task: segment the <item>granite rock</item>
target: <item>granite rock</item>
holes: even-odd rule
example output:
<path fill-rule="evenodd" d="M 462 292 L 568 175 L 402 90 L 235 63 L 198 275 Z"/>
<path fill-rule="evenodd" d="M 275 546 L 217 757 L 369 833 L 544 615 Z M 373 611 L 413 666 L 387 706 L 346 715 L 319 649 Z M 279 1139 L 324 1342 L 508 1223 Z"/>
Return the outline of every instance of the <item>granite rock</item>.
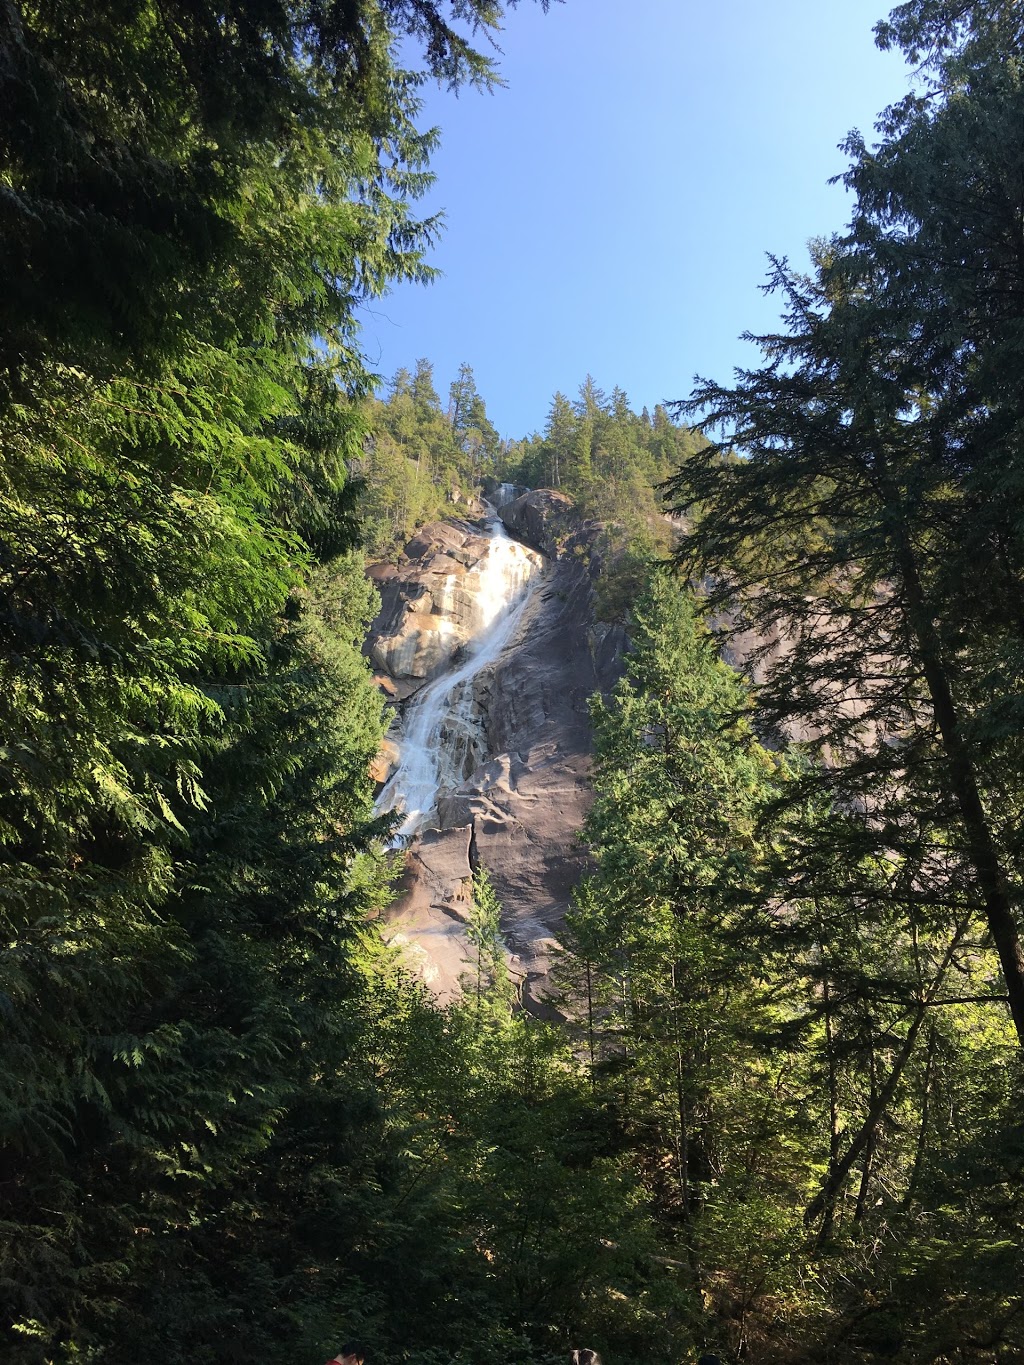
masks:
<path fill-rule="evenodd" d="M 460 784 L 439 799 L 436 828 L 420 832 L 408 849 L 399 897 L 389 913 L 390 932 L 406 944 L 423 976 L 442 999 L 455 993 L 467 954 L 464 926 L 472 871 L 479 863 L 487 867 L 503 908 L 502 926 L 526 1003 L 543 1014 L 548 971 L 572 891 L 588 863 L 578 835 L 592 800 L 590 780 L 592 738 L 587 699 L 596 691 L 608 692 L 620 675 L 625 632 L 595 621 L 593 607 L 594 541 L 600 527 L 580 522 L 568 498 L 549 489 L 523 495 L 501 509 L 501 519 L 513 534 L 548 554 L 549 562 L 512 641 L 495 663 L 474 678 L 474 700 L 483 721 L 486 753 L 477 754 Z M 367 647 L 376 667 L 390 673 L 392 664 L 402 669 L 397 682 L 445 667 L 444 653 L 420 642 L 421 597 L 458 562 L 472 575 L 479 536 L 464 525 L 427 527 L 410 544 L 397 571 L 374 575 L 389 591 Z M 472 616 L 450 592 L 444 605 L 455 604 L 444 639 L 461 638 Z M 433 596 L 429 614 L 441 615 Z M 394 643 L 416 635 L 413 646 Z"/>

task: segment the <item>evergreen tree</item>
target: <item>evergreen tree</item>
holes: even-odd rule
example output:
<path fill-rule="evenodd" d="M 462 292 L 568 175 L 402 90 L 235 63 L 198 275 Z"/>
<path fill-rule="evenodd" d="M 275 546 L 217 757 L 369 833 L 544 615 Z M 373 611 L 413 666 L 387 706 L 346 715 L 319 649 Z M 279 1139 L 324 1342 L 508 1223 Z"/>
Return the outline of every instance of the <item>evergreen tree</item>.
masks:
<path fill-rule="evenodd" d="M 369 405 L 366 416 L 372 430 L 356 463 L 362 482 L 360 508 L 363 517 L 367 549 L 374 558 L 385 558 L 395 553 L 422 523 L 449 515 L 453 504 L 462 504 L 467 513 L 499 449 L 497 433 L 487 418 L 484 401 L 477 391 L 471 367 L 463 365 L 451 387 L 448 411 L 441 411 L 430 361 L 420 360 L 414 377 L 401 368 L 392 379 L 388 398 Z"/>
<path fill-rule="evenodd" d="M 574 407 L 576 419 L 571 448 L 571 484 L 585 496 L 589 491 L 594 472 L 595 447 L 603 432 L 605 413 L 605 395 L 595 384 L 591 376 L 587 375 L 579 390 L 579 395 Z"/>
<path fill-rule="evenodd" d="M 441 413 L 440 400 L 435 387 L 432 362 L 425 358 L 420 358 L 416 363 L 416 368 L 409 385 L 408 391 L 412 401 L 414 413 L 420 422 L 428 421 Z"/>
<path fill-rule="evenodd" d="M 546 480 L 552 487 L 559 488 L 571 469 L 577 434 L 577 420 L 571 404 L 564 394 L 556 392 L 551 403 L 544 432 L 544 445 L 549 473 Z"/>
<path fill-rule="evenodd" d="M 418 76 L 395 65 L 397 38 L 423 39 L 428 69 L 450 83 L 491 81 L 492 69 L 469 40 L 502 16 L 493 3 L 282 6 L 113 4 L 6 6 L 1 28 L 4 296 L 0 306 L 2 664 L 3 1020 L 2 1160 L 7 1198 L 1 1238 L 4 1352 L 12 1361 L 128 1357 L 150 1306 L 182 1361 L 233 1356 L 231 1322 L 252 1313 L 254 1350 L 291 1359 L 281 1312 L 293 1273 L 272 1233 L 316 1204 L 316 1189 L 370 1188 L 345 1162 L 343 1131 L 357 1150 L 362 1079 L 345 1073 L 355 1026 L 352 924 L 380 894 L 367 767 L 380 733 L 380 710 L 357 647 L 373 605 L 352 550 L 358 530 L 346 465 L 363 447 L 367 377 L 355 344 L 357 304 L 398 279 L 421 278 L 433 226 L 412 216 L 434 135 L 416 131 Z M 307 1248 L 313 1275 L 338 1257 L 322 1226 Z M 276 1180 L 276 1158 L 302 1147 L 301 1173 Z"/>
<path fill-rule="evenodd" d="M 1011 700 L 1016 641 L 998 624 L 978 629 L 972 596 L 949 570 L 965 556 L 959 530 L 973 475 L 953 462 L 957 420 L 946 407 L 940 370 L 932 374 L 935 397 L 921 391 L 920 357 L 907 341 L 905 321 L 872 286 L 860 261 L 856 289 L 843 282 L 848 263 L 838 245 L 820 254 L 815 279 L 800 282 L 778 269 L 775 282 L 790 294 L 789 335 L 764 340 L 774 358 L 765 368 L 745 375 L 734 391 L 704 384 L 692 401 L 728 430 L 725 443 L 687 464 L 672 483 L 678 511 L 699 507 L 702 517 L 685 538 L 679 557 L 693 574 L 715 576 L 709 605 L 734 609 L 730 628 L 786 640 L 786 648 L 771 655 L 758 699 L 769 723 L 802 729 L 831 766 L 811 769 L 807 779 L 862 810 L 861 838 L 875 841 L 879 856 L 912 857 L 940 903 L 975 896 L 994 942 L 1014 1026 L 1024 1041 L 1024 960 L 1021 953 L 1015 841 L 998 811 L 1017 808 L 1018 731 L 1004 723 L 1016 704 Z M 741 461 L 721 459 L 727 444 L 748 453 Z"/>
<path fill-rule="evenodd" d="M 773 1058 L 755 1043 L 776 1013 L 744 961 L 740 921 L 761 855 L 754 825 L 773 789 L 775 763 L 755 742 L 742 716 L 745 701 L 736 675 L 717 658 L 687 596 L 666 576 L 655 573 L 633 616 L 627 671 L 610 704 L 594 699 L 597 798 L 585 829 L 599 867 L 580 893 L 570 923 L 580 1004 L 585 1004 L 588 1052 L 594 1055 L 606 1099 L 623 1117 L 665 1221 L 674 1229 L 694 1291 L 719 1304 L 734 1291 L 761 1295 L 780 1284 L 786 1258 L 783 1237 L 794 1216 L 785 1196 L 787 1182 L 799 1183 L 801 1172 L 785 1149 L 781 1116 L 796 1098 L 790 1085 L 778 1086 L 767 1109 L 749 1104 L 750 1094 L 773 1074 Z M 740 1248 L 757 1240 L 756 1264 Z"/>
<path fill-rule="evenodd" d="M 499 1021 L 507 1015 L 517 997 L 510 973 L 506 945 L 501 932 L 500 919 L 501 908 L 486 868 L 481 866 L 473 874 L 472 907 L 466 933 L 474 955 L 463 983 L 468 994 L 474 999 L 479 1023 L 483 1024 L 483 1009 L 486 1001 L 490 1014 L 497 1010 Z"/>
<path fill-rule="evenodd" d="M 450 385 L 448 415 L 456 443 L 460 450 L 469 457 L 474 468 L 491 464 L 497 455 L 500 442 L 497 432 L 488 418 L 484 401 L 477 390 L 472 368 L 465 363 L 460 366 L 458 376 Z"/>
<path fill-rule="evenodd" d="M 1020 1217 L 1016 1200 L 992 1169 L 1014 1170 L 1015 1128 L 1007 1097 L 1020 1087 L 1012 1040 L 1024 1037 L 1019 820 L 1019 584 L 1018 313 L 1010 226 L 1019 197 L 1019 146 L 1021 29 L 1015 6 L 911 3 L 898 8 L 879 36 L 926 60 L 932 88 L 886 112 L 877 149 L 854 137 L 848 183 L 858 196 L 849 234 L 817 246 L 808 279 L 776 265 L 772 280 L 789 302 L 782 331 L 761 340 L 766 360 L 730 388 L 703 382 L 684 412 L 702 411 L 723 436 L 716 447 L 697 453 L 671 481 L 676 509 L 689 517 L 678 556 L 688 572 L 708 586 L 707 604 L 725 634 L 754 633 L 758 712 L 767 731 L 801 737 L 806 753 L 772 822 L 775 853 L 765 870 L 765 916 L 753 930 L 760 958 L 804 978 L 788 1028 L 813 1067 L 814 1104 L 829 1132 L 828 1161 L 809 1186 L 804 1216 L 824 1256 L 818 1275 L 831 1300 L 819 1348 L 850 1359 L 867 1350 L 907 1359 L 962 1358 L 964 1322 L 981 1352 L 1019 1349 L 1017 1257 L 996 1255 L 988 1238 Z M 989 1267 L 989 1284 L 964 1311 L 956 1239 L 969 1240 Z M 966 1165 L 985 1149 L 994 1155 L 973 1205 Z M 935 1101 L 963 1086 L 953 1123 L 937 1117 Z M 861 1253 L 865 1236 L 886 1249 L 873 1261 Z"/>

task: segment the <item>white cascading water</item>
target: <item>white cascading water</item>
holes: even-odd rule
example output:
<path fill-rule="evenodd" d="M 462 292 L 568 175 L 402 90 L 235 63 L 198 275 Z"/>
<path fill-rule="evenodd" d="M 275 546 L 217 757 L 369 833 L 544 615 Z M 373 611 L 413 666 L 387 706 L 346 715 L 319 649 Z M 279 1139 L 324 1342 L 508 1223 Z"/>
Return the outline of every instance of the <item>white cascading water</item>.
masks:
<path fill-rule="evenodd" d="M 424 686 L 406 705 L 397 767 L 379 795 L 376 805 L 378 813 L 399 809 L 405 816 L 395 833 L 396 840 L 414 835 L 426 822 L 436 806 L 439 794 L 456 786 L 466 774 L 467 761 L 480 739 L 480 724 L 474 713 L 474 678 L 496 660 L 515 633 L 530 598 L 539 558 L 510 537 L 497 519 L 488 525 L 492 541 L 478 568 L 479 584 L 476 601 L 479 626 L 473 640 L 466 647 L 463 663 Z"/>

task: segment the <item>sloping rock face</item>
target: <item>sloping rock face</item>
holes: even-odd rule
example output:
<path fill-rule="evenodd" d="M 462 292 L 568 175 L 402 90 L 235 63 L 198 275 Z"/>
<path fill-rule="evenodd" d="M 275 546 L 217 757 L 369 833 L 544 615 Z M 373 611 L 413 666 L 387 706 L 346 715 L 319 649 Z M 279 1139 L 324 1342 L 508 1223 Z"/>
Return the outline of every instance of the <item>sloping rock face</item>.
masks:
<path fill-rule="evenodd" d="M 589 535 L 592 542 L 594 527 L 588 528 L 581 523 L 570 498 L 554 490 L 543 489 L 526 491 L 516 498 L 500 506 L 499 514 L 507 529 L 526 544 L 552 558 L 563 558 L 571 542 L 578 545 L 580 536 Z"/>
<path fill-rule="evenodd" d="M 591 549 L 597 528 L 580 523 L 561 493 L 529 492 L 501 509 L 500 516 L 513 535 L 526 525 L 531 546 L 548 549 L 549 563 L 512 642 L 495 663 L 477 675 L 472 688 L 487 743 L 460 783 L 439 798 L 436 822 L 415 837 L 407 853 L 401 895 L 390 913 L 391 934 L 405 943 L 425 978 L 442 998 L 455 992 L 468 955 L 464 931 L 472 871 L 480 862 L 488 869 L 503 907 L 503 928 L 526 1004 L 544 1013 L 546 977 L 571 892 L 587 863 L 577 837 L 592 799 L 589 780 L 592 738 L 586 699 L 595 691 L 609 691 L 620 674 L 624 632 L 594 621 Z M 369 653 L 380 668 L 390 661 L 424 668 L 440 666 L 441 654 L 418 644 L 413 652 L 387 643 L 402 635 L 397 612 L 412 616 L 423 577 L 447 569 L 452 527 L 428 528 L 414 543 L 415 554 L 383 580 L 391 595 L 378 620 L 381 632 L 370 640 Z M 454 534 L 472 539 L 465 528 L 457 527 Z"/>
<path fill-rule="evenodd" d="M 381 594 L 381 609 L 370 628 L 367 643 L 368 656 L 382 675 L 394 683 L 389 694 L 404 699 L 424 681 L 444 670 L 479 627 L 478 567 L 489 542 L 478 526 L 462 522 L 446 522 L 427 525 L 406 546 L 398 566 L 376 565 L 369 571 Z"/>

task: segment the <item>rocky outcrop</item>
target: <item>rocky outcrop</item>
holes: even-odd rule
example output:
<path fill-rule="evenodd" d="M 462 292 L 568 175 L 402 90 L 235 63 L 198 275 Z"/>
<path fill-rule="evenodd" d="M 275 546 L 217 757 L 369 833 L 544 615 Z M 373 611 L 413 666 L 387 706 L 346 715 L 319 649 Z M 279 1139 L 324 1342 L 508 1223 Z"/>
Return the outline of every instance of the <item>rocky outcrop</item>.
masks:
<path fill-rule="evenodd" d="M 507 529 L 526 544 L 554 559 L 561 557 L 570 538 L 579 533 L 581 524 L 572 500 L 567 496 L 553 489 L 526 490 L 517 498 L 499 506 L 499 516 Z"/>
<path fill-rule="evenodd" d="M 369 572 L 381 595 L 381 608 L 369 631 L 367 651 L 374 666 L 394 682 L 393 694 L 401 698 L 448 666 L 479 626 L 479 581 L 478 566 L 488 547 L 487 537 L 469 523 L 449 522 L 426 525 L 407 545 L 397 565 L 376 565 Z"/>
<path fill-rule="evenodd" d="M 407 944 L 424 977 L 442 997 L 455 990 L 467 956 L 464 926 L 469 905 L 468 881 L 477 863 L 486 865 L 504 909 L 503 928 L 527 1002 L 542 1012 L 548 969 L 572 890 L 587 862 L 577 837 L 592 799 L 589 777 L 592 741 L 587 702 L 592 692 L 608 690 L 620 675 L 624 632 L 594 621 L 591 547 L 598 527 L 582 525 L 564 494 L 528 493 L 501 509 L 503 523 L 538 548 L 548 547 L 549 564 L 512 641 L 497 660 L 473 679 L 473 699 L 486 741 L 481 752 L 473 752 L 463 776 L 440 797 L 433 827 L 416 835 L 407 852 L 401 894 L 390 914 L 391 933 Z M 371 640 L 370 653 L 378 665 L 387 656 L 405 662 L 410 652 L 383 642 L 403 635 L 396 615 L 413 616 L 420 578 L 446 570 L 454 535 L 467 538 L 455 549 L 472 552 L 472 533 L 466 527 L 429 528 L 417 539 L 423 544 L 385 583 L 392 584 L 392 603 L 381 611 L 382 635 Z M 424 667 L 430 653 L 417 645 Z"/>

